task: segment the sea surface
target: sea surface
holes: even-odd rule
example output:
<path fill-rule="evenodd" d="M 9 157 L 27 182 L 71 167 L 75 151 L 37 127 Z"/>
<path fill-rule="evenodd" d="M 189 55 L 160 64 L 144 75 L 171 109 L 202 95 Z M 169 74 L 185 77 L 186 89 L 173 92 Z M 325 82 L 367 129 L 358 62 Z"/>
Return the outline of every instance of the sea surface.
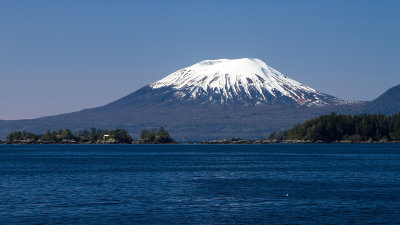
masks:
<path fill-rule="evenodd" d="M 268 145 L 0 145 L 0 224 L 400 224 L 400 144 L 272 144 Z"/>

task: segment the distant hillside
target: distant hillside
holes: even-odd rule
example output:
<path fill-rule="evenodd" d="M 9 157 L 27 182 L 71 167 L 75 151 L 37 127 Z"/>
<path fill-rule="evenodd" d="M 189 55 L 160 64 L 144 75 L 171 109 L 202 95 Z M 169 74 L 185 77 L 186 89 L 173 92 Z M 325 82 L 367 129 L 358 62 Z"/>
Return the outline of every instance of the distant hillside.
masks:
<path fill-rule="evenodd" d="M 364 112 L 373 113 L 379 113 L 387 115 L 392 115 L 396 113 L 400 112 L 400 85 L 398 85 L 392 88 L 391 88 L 384 93 L 380 96 L 371 102 L 369 102 L 365 105 Z"/>

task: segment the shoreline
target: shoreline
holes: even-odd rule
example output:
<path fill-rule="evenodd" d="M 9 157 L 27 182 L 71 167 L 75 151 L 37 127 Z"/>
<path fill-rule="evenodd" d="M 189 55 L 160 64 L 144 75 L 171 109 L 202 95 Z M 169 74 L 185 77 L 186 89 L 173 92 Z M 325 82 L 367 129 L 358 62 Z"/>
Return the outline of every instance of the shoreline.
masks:
<path fill-rule="evenodd" d="M 85 142 L 67 141 L 59 143 L 60 142 L 39 142 L 41 143 L 30 141 L 18 141 L 14 142 L 0 141 L 0 145 L 253 145 L 276 144 L 399 144 L 399 141 L 363 141 L 359 142 L 341 141 L 330 142 L 302 140 L 287 140 L 283 141 L 257 140 L 218 140 L 195 142 L 182 142 L 160 143 L 143 143 L 139 141 L 134 141 L 131 143 L 105 142 Z"/>

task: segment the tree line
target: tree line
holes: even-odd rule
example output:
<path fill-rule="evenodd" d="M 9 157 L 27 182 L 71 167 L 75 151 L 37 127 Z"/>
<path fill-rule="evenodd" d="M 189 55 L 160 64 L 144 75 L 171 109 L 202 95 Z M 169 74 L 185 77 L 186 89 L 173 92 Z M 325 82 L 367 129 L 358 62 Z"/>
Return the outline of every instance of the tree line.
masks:
<path fill-rule="evenodd" d="M 345 141 L 350 142 L 395 141 L 400 141 L 400 113 L 391 116 L 387 116 L 380 114 L 343 115 L 332 113 L 328 115 L 323 115 L 307 121 L 302 124 L 298 124 L 289 130 L 278 132 L 279 133 L 274 132 L 270 134 L 269 139 L 278 141 L 287 140 L 303 140 L 328 142 Z"/>
<path fill-rule="evenodd" d="M 158 130 L 156 129 L 149 130 L 145 129 L 141 131 L 141 133 L 140 138 L 142 143 L 171 143 L 175 141 L 170 137 L 170 134 L 163 128 L 165 127 L 160 127 Z"/>
<path fill-rule="evenodd" d="M 73 132 L 69 129 L 60 129 L 56 131 L 47 130 L 44 134 L 35 134 L 31 132 L 25 131 L 27 130 L 11 132 L 4 140 L 5 143 L 29 143 L 33 144 L 38 143 L 77 143 L 128 143 L 126 144 L 135 143 L 169 143 L 174 142 L 169 133 L 162 127 L 158 129 L 147 130 L 147 129 L 142 130 L 140 140 L 135 141 L 130 135 L 126 129 L 120 129 L 106 130 L 94 128 L 81 130 Z"/>
<path fill-rule="evenodd" d="M 102 142 L 115 143 L 131 143 L 133 139 L 125 129 L 104 130 L 102 129 L 92 128 L 89 130 L 85 129 L 74 132 L 69 129 L 60 129 L 57 131 L 52 131 L 48 130 L 43 134 L 35 134 L 30 132 L 22 131 L 16 131 L 11 133 L 6 137 L 5 142 L 28 142 L 37 143 L 35 142 L 44 143 L 72 143 L 76 142 L 81 143 L 98 143 Z"/>

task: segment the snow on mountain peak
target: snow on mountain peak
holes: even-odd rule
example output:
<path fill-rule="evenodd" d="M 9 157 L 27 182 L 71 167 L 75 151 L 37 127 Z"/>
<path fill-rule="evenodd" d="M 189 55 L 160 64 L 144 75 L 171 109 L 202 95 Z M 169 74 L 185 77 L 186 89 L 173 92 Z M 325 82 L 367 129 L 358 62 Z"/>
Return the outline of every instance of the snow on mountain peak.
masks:
<path fill-rule="evenodd" d="M 212 103 L 218 102 L 221 103 L 238 101 L 245 102 L 251 102 L 257 104 L 264 104 L 284 102 L 293 102 L 299 105 L 305 105 L 309 106 L 314 105 L 340 104 L 342 101 L 331 96 L 321 93 L 294 80 L 289 78 L 271 67 L 259 59 L 253 58 L 244 58 L 240 59 L 229 59 L 205 60 L 191 66 L 179 70 L 156 82 L 149 85 L 154 89 L 158 89 L 166 87 L 172 88 L 175 92 L 175 97 L 186 100 L 200 100 Z"/>

